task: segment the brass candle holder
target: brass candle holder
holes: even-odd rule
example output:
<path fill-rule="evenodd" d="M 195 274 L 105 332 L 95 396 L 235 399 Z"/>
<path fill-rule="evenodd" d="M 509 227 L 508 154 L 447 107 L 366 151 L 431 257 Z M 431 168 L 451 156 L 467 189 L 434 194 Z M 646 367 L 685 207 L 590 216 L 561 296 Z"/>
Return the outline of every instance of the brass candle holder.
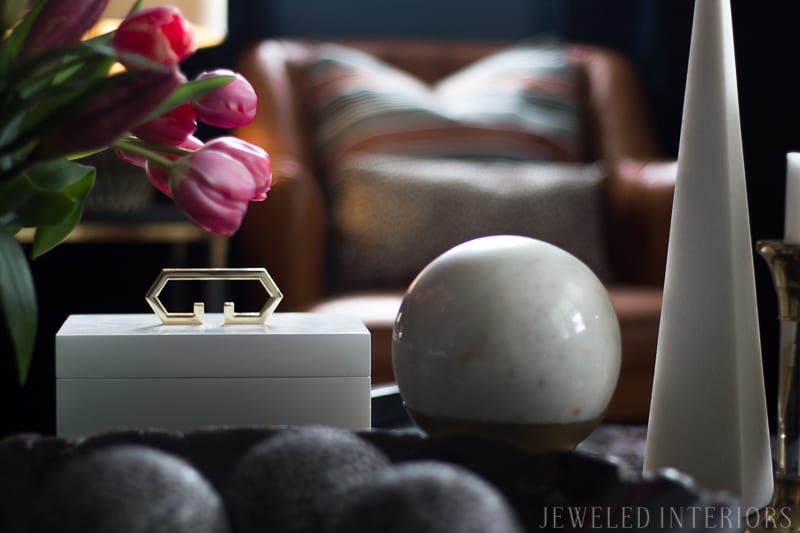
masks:
<path fill-rule="evenodd" d="M 777 442 L 775 457 L 775 486 L 772 499 L 768 506 L 759 512 L 758 525 L 748 531 L 800 531 L 800 389 L 798 385 L 800 378 L 800 349 L 798 336 L 800 320 L 800 245 L 790 244 L 783 241 L 771 240 L 757 242 L 758 253 L 767 261 L 771 271 L 778 300 L 778 316 L 781 322 L 781 340 L 779 356 L 779 368 L 777 426 Z"/>

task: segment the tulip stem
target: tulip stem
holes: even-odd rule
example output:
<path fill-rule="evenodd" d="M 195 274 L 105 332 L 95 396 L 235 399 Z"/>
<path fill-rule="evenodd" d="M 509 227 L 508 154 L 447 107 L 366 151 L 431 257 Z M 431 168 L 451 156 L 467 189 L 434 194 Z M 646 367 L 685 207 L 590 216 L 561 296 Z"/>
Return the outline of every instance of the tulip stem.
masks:
<path fill-rule="evenodd" d="M 122 139 L 115 142 L 110 145 L 115 149 L 132 154 L 142 156 L 166 168 L 170 168 L 172 166 L 173 162 L 156 151 L 138 141 L 127 139 Z M 160 152 L 166 152 L 165 147 L 159 147 Z"/>

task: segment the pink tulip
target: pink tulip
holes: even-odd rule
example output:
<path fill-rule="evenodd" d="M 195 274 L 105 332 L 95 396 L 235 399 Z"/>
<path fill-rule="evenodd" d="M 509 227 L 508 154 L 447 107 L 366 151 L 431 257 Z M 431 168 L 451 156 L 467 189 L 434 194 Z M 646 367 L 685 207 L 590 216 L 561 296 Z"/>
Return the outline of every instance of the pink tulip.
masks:
<path fill-rule="evenodd" d="M 169 188 L 170 170 L 155 162 L 142 158 L 144 161 L 144 167 L 148 178 L 153 185 L 160 191 L 172 199 L 172 193 Z M 194 136 L 190 136 L 177 146 L 188 150 L 197 150 L 203 146 L 203 142 Z M 178 160 L 180 156 L 173 154 L 168 154 L 162 153 L 161 155 L 171 160 Z"/>
<path fill-rule="evenodd" d="M 258 100 L 254 88 L 242 75 L 226 69 L 219 69 L 199 74 L 196 79 L 202 79 L 221 76 L 235 76 L 232 80 L 223 86 L 192 103 L 200 120 L 210 125 L 222 128 L 235 128 L 249 124 L 254 118 L 256 113 Z"/>
<path fill-rule="evenodd" d="M 121 62 L 128 68 L 136 68 L 136 62 L 127 58 L 125 54 L 134 54 L 145 57 L 151 61 L 161 65 L 174 65 L 194 52 L 196 48 L 191 25 L 176 7 L 154 7 L 137 11 L 128 16 L 120 25 L 116 31 L 111 43 Z"/>
<path fill-rule="evenodd" d="M 59 1 L 51 0 L 44 5 L 30 29 L 28 36 L 21 49 L 20 54 L 21 58 L 29 58 L 48 49 L 76 44 L 80 41 L 83 35 L 95 24 L 106 7 L 108 0 L 85 0 Z"/>
<path fill-rule="evenodd" d="M 191 104 L 185 103 L 169 111 L 157 118 L 133 128 L 132 133 L 144 141 L 155 144 L 170 145 L 178 145 L 194 134 L 197 128 L 196 115 Z"/>
<path fill-rule="evenodd" d="M 238 230 L 247 209 L 248 202 L 257 195 L 256 184 L 246 166 L 224 152 L 213 148 L 204 147 L 178 160 L 170 173 L 170 188 L 176 205 L 184 211 L 195 224 L 207 230 L 229 237 Z"/>
<path fill-rule="evenodd" d="M 267 197 L 266 193 L 270 190 L 272 177 L 271 170 L 271 162 L 269 154 L 261 148 L 238 138 L 229 136 L 216 138 L 206 143 L 207 149 L 213 149 L 225 153 L 245 165 L 255 183 L 255 193 L 251 200 L 260 201 Z"/>

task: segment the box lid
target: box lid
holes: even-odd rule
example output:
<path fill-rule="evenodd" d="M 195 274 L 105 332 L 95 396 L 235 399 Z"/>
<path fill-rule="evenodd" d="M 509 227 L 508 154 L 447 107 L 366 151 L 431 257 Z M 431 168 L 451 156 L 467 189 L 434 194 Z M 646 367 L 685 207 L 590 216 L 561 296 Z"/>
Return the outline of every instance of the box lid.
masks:
<path fill-rule="evenodd" d="M 363 323 L 356 318 L 322 313 L 274 313 L 266 325 L 223 325 L 223 314 L 206 314 L 204 325 L 163 325 L 154 314 L 70 315 L 56 334 L 56 378 L 108 378 L 219 377 L 245 378 L 262 377 L 349 377 L 370 375 L 370 335 Z"/>

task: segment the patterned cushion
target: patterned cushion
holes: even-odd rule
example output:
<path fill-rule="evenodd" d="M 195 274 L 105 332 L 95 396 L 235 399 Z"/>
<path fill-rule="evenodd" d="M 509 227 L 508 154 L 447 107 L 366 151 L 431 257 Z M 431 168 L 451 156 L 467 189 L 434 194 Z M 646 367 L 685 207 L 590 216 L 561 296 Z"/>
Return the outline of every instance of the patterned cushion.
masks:
<path fill-rule="evenodd" d="M 469 66 L 430 86 L 408 74 L 362 51 L 334 44 L 321 45 L 310 66 L 312 93 L 315 104 L 319 148 L 324 157 L 331 159 L 352 151 L 361 151 L 438 156 L 535 160 L 578 161 L 581 155 L 580 137 L 579 78 L 563 47 L 550 43 L 527 43 L 504 49 Z"/>
<path fill-rule="evenodd" d="M 515 234 L 538 238 L 565 249 L 583 261 L 605 282 L 612 278 L 606 250 L 603 222 L 604 175 L 599 166 L 574 163 L 506 162 L 469 161 L 439 158 L 420 158 L 375 154 L 354 154 L 344 160 L 330 182 L 334 227 L 338 240 L 332 268 L 338 287 L 361 288 L 408 284 L 425 265 L 447 249 L 472 238 L 493 234 Z"/>

